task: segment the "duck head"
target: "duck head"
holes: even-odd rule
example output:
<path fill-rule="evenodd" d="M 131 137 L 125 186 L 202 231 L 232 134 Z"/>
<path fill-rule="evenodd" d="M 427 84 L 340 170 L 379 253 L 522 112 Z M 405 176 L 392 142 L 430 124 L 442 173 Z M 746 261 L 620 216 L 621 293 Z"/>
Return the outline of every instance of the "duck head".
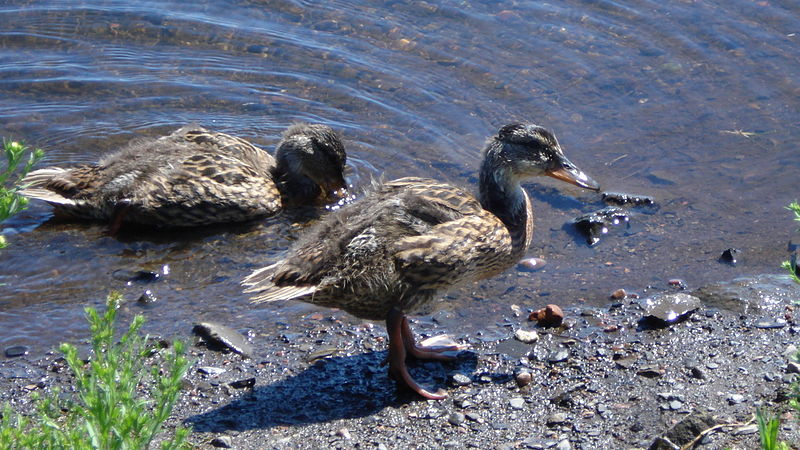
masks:
<path fill-rule="evenodd" d="M 554 134 L 545 128 L 536 125 L 515 123 L 504 126 L 499 130 L 498 134 L 490 139 L 487 145 L 484 165 L 489 165 L 485 169 L 495 174 L 495 178 L 499 177 L 508 178 L 514 182 L 536 176 L 549 176 L 591 190 L 599 190 L 599 184 L 587 175 L 566 158 Z"/>
<path fill-rule="evenodd" d="M 276 150 L 277 170 L 285 190 L 284 195 L 299 203 L 326 202 L 344 197 L 346 193 L 346 183 L 344 177 L 344 171 L 346 160 L 346 153 L 339 135 L 326 125 L 300 123 L 291 126 L 284 132 Z"/>

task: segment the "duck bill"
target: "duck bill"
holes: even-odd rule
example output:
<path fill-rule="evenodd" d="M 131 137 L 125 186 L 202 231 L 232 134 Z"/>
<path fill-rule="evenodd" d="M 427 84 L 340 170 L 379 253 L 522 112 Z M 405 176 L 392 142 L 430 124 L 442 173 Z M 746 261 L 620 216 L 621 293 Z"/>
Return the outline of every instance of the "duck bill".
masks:
<path fill-rule="evenodd" d="M 597 182 L 587 175 L 568 160 L 565 159 L 561 161 L 561 166 L 546 172 L 548 176 L 561 180 L 580 187 L 597 191 L 601 188 Z"/>
<path fill-rule="evenodd" d="M 334 182 L 325 183 L 321 186 L 323 190 L 323 195 L 329 199 L 336 201 L 340 200 L 347 197 L 348 193 L 346 183 L 342 177 L 341 179 L 333 181 Z"/>

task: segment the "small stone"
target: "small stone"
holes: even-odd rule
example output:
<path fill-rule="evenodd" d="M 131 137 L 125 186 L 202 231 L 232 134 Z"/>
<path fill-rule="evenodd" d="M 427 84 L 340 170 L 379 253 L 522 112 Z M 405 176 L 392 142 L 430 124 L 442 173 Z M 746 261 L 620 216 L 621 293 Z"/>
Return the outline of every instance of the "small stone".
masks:
<path fill-rule="evenodd" d="M 509 404 L 511 408 L 516 409 L 518 410 L 523 408 L 525 404 L 525 400 L 524 399 L 519 397 L 516 397 L 509 400 Z"/>
<path fill-rule="evenodd" d="M 518 266 L 520 270 L 527 271 L 536 271 L 542 269 L 546 264 L 546 260 L 539 258 L 528 258 L 520 261 Z"/>
<path fill-rule="evenodd" d="M 352 438 L 351 434 L 347 428 L 340 428 L 336 433 L 336 435 L 341 437 L 346 440 L 351 440 Z"/>
<path fill-rule="evenodd" d="M 711 369 L 709 370 L 714 370 L 720 367 L 721 366 L 717 363 L 712 361 L 706 364 L 706 368 Z"/>
<path fill-rule="evenodd" d="M 112 272 L 112 277 L 118 280 L 127 282 L 125 283 L 129 285 L 136 283 L 151 283 L 157 281 L 161 278 L 161 274 L 157 272 L 147 270 L 135 271 L 124 269 L 119 269 Z"/>
<path fill-rule="evenodd" d="M 152 304 L 158 301 L 157 297 L 153 294 L 151 290 L 149 290 L 149 289 L 144 291 L 140 297 L 138 298 L 137 302 L 144 305 Z"/>
<path fill-rule="evenodd" d="M 214 447 L 223 448 L 233 448 L 232 437 L 223 435 L 224 436 L 218 436 L 212 439 L 211 443 Z"/>
<path fill-rule="evenodd" d="M 705 373 L 701 368 L 697 367 L 692 367 L 690 371 L 693 378 L 703 380 L 707 378 Z"/>
<path fill-rule="evenodd" d="M 548 358 L 548 362 L 553 363 L 559 363 L 567 361 L 569 357 L 569 351 L 566 349 L 561 349 L 552 353 Z"/>
<path fill-rule="evenodd" d="M 785 320 L 781 319 L 774 320 L 766 318 L 768 319 L 760 319 L 753 325 L 757 328 L 762 329 L 779 329 L 785 327 L 787 323 Z"/>
<path fill-rule="evenodd" d="M 532 380 L 532 376 L 530 372 L 525 371 L 523 372 L 519 372 L 515 377 L 516 382 L 519 387 L 523 387 L 528 385 L 530 384 Z"/>
<path fill-rule="evenodd" d="M 683 403 L 681 401 L 677 400 L 673 400 L 669 402 L 669 409 L 672 410 L 679 410 L 683 407 Z"/>
<path fill-rule="evenodd" d="M 530 330 L 517 329 L 514 334 L 515 338 L 520 341 L 527 344 L 531 344 L 538 341 L 539 337 L 538 332 Z"/>
<path fill-rule="evenodd" d="M 226 370 L 221 368 L 220 368 L 208 366 L 201 366 L 197 369 L 199 373 L 200 373 L 212 376 L 217 376 L 227 371 Z"/>
<path fill-rule="evenodd" d="M 787 365 L 786 369 L 786 373 L 793 374 L 799 374 L 800 372 L 800 364 L 796 362 L 789 362 Z"/>
<path fill-rule="evenodd" d="M 546 425 L 552 428 L 552 427 L 566 423 L 567 421 L 566 415 L 562 413 L 553 413 L 546 418 Z"/>
<path fill-rule="evenodd" d="M 238 389 L 251 388 L 255 386 L 256 382 L 255 376 L 251 378 L 243 379 L 244 380 L 239 380 L 229 383 L 230 386 L 236 389 Z"/>
<path fill-rule="evenodd" d="M 483 423 L 484 421 L 480 416 L 479 414 L 472 412 L 465 414 L 466 419 L 470 420 L 471 421 L 479 423 Z"/>
<path fill-rule="evenodd" d="M 738 436 L 755 434 L 758 433 L 758 425 L 755 424 L 743 427 L 734 430 L 732 434 Z"/>
<path fill-rule="evenodd" d="M 192 330 L 194 334 L 200 336 L 210 347 L 226 348 L 245 357 L 250 357 L 253 353 L 253 347 L 242 334 L 228 327 L 219 324 L 208 322 L 202 322 L 195 325 Z"/>
<path fill-rule="evenodd" d="M 646 366 L 637 371 L 637 375 L 643 376 L 649 378 L 656 378 L 664 375 L 665 371 L 657 366 Z"/>
<path fill-rule="evenodd" d="M 467 386 L 472 383 L 472 382 L 471 378 L 465 375 L 460 373 L 456 373 L 451 377 L 451 381 L 454 386 Z"/>
<path fill-rule="evenodd" d="M 458 426 L 464 423 L 466 418 L 465 414 L 458 412 L 453 412 L 455 413 L 451 413 L 448 417 L 448 421 L 451 425 Z"/>
<path fill-rule="evenodd" d="M 625 299 L 627 296 L 627 292 L 623 289 L 621 288 L 616 290 L 611 294 L 611 298 L 617 300 Z"/>
<path fill-rule="evenodd" d="M 533 321 L 534 320 L 538 321 L 538 325 L 544 327 L 557 327 L 563 322 L 564 314 L 560 307 L 553 304 L 549 304 L 545 308 L 532 312 L 529 317 L 529 320 Z"/>
<path fill-rule="evenodd" d="M 674 278 L 676 279 L 672 279 L 668 280 L 668 284 L 673 287 L 675 287 L 681 289 L 686 289 L 687 287 L 684 281 L 680 279 Z"/>
<path fill-rule="evenodd" d="M 570 444 L 569 440 L 565 439 L 559 441 L 555 448 L 558 450 L 571 450 L 572 448 L 571 444 Z"/>
<path fill-rule="evenodd" d="M 6 357 L 11 358 L 23 356 L 28 354 L 30 350 L 29 346 L 21 345 L 16 346 L 12 346 L 5 349 L 5 353 Z"/>
<path fill-rule="evenodd" d="M 745 401 L 745 397 L 743 395 L 739 394 L 732 394 L 727 397 L 728 404 L 733 405 L 741 403 Z"/>

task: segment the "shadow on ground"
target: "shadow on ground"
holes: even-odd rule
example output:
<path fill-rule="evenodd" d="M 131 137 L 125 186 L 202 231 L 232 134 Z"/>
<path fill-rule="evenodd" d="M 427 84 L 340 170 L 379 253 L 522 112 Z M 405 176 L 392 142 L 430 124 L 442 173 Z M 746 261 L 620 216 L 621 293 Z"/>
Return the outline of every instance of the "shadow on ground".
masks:
<path fill-rule="evenodd" d="M 388 377 L 386 367 L 380 366 L 388 353 L 384 351 L 349 356 L 333 357 L 320 360 L 298 373 L 267 385 L 257 385 L 248 393 L 219 408 L 190 417 L 186 421 L 196 432 L 222 432 L 230 430 L 243 431 L 250 429 L 260 429 L 283 425 L 317 423 L 368 416 L 390 406 L 397 406 L 410 402 L 424 400 L 412 392 L 397 387 L 394 381 Z M 477 356 L 470 352 L 462 352 L 457 361 L 448 363 L 432 362 L 409 362 L 410 371 L 419 383 L 429 389 L 448 388 L 447 383 L 454 373 L 471 374 L 477 366 Z"/>

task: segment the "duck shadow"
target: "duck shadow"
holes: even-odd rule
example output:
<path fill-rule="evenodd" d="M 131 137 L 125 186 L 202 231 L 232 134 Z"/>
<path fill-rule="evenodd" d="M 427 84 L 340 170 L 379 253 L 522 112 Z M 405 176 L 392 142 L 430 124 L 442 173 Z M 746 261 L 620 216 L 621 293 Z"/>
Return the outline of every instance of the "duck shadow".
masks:
<path fill-rule="evenodd" d="M 381 365 L 388 352 L 382 351 L 349 356 L 328 357 L 317 361 L 300 372 L 268 385 L 256 386 L 243 395 L 216 409 L 189 417 L 185 421 L 194 431 L 219 433 L 231 430 L 242 431 L 253 429 L 263 429 L 280 426 L 318 423 L 369 416 L 387 407 L 395 407 L 416 401 L 426 401 L 409 389 L 399 387 L 388 375 L 386 367 Z M 455 373 L 468 374 L 473 372 L 477 366 L 477 354 L 463 350 L 453 362 L 414 361 L 409 358 L 409 370 L 417 382 L 428 389 L 447 388 L 447 382 Z"/>

